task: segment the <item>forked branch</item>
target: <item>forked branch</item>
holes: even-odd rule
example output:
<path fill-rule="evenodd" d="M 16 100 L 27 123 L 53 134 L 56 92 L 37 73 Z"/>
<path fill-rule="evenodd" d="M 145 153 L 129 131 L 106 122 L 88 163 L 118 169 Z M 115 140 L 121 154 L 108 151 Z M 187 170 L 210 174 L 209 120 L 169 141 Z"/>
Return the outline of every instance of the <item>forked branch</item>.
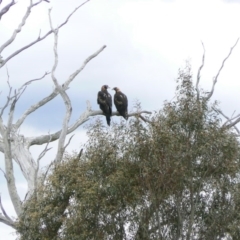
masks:
<path fill-rule="evenodd" d="M 60 94 L 64 102 L 66 109 L 66 110 L 62 126 L 62 129 L 59 138 L 58 145 L 58 149 L 55 161 L 59 162 L 60 161 L 62 160 L 65 148 L 64 146 L 66 137 L 67 136 L 68 124 L 71 116 L 72 110 L 71 102 L 69 97 L 66 92 L 60 84 L 59 84 L 55 75 L 55 73 L 58 63 L 58 53 L 57 49 L 58 43 L 58 28 L 56 29 L 54 29 L 52 24 L 51 17 L 51 10 L 49 10 L 49 20 L 50 26 L 52 30 L 54 33 L 54 63 L 51 76 L 55 86 Z"/>
<path fill-rule="evenodd" d="M 33 7 L 38 5 L 38 4 L 42 2 L 40 1 L 38 2 L 33 4 L 32 0 L 30 0 L 30 3 L 25 14 L 22 19 L 22 20 L 19 25 L 17 29 L 15 29 L 12 35 L 0 48 L 0 54 L 1 54 L 3 50 L 13 42 L 16 38 L 18 33 L 21 32 L 22 28 L 25 24 L 27 20 L 30 15 L 31 11 Z M 3 67 L 3 62 L 2 65 Z"/>
<path fill-rule="evenodd" d="M 33 112 L 47 103 L 56 97 L 59 93 L 58 89 L 56 88 L 55 88 L 52 93 L 47 96 L 37 103 L 33 105 L 23 113 L 23 115 L 19 118 L 15 124 L 16 129 L 18 129 L 22 124 L 27 117 L 29 115 Z M 87 58 L 83 63 L 81 67 L 78 69 L 72 74 L 69 77 L 62 86 L 62 90 L 65 91 L 69 88 L 68 87 L 70 84 L 79 73 L 86 67 L 87 63 L 100 54 L 106 47 L 105 45 L 98 50 Z"/>
<path fill-rule="evenodd" d="M 223 127 L 228 128 L 234 127 L 234 128 L 239 135 L 240 133 L 240 132 L 236 125 L 240 120 L 240 119 L 239 115 L 238 115 L 234 117 L 230 118 L 223 113 L 220 109 L 217 109 L 213 107 L 213 110 L 218 113 L 222 115 L 223 117 L 227 119 L 227 120 L 223 125 Z M 236 120 L 233 123 L 233 121 L 235 118 Z"/>
<path fill-rule="evenodd" d="M 37 43 L 43 40 L 51 34 L 53 33 L 53 30 L 51 30 L 46 33 L 46 34 L 41 37 L 42 36 L 38 36 L 37 39 L 28 44 L 21 48 L 16 51 L 9 56 L 7 58 L 3 59 L 0 58 L 0 67 L 2 67 L 11 59 L 23 51 L 31 47 Z M 80 8 L 88 2 L 91 0 L 88 0 L 81 4 L 76 8 L 69 14 L 64 22 L 59 25 L 58 29 L 59 29 L 68 23 L 69 20 L 74 13 Z M 0 54 L 6 46 L 2 47 L 0 49 Z M 9 44 L 7 43 L 11 41 L 11 39 L 9 39 L 8 42 L 5 43 L 5 45 L 9 45 L 10 43 Z M 11 38 L 14 38 L 14 34 L 13 33 L 13 37 Z M 39 3 L 43 1 L 38 2 Z M 1 58 L 1 53 L 0 56 Z M 12 40 L 13 41 L 14 39 Z M 2 51 L 1 49 L 2 48 Z"/>

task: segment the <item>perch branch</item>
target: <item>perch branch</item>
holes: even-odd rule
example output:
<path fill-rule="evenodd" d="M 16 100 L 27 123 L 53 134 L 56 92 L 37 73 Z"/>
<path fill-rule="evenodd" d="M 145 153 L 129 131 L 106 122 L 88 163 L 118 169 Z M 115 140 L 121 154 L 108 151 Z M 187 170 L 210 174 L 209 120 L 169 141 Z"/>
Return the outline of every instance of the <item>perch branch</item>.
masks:
<path fill-rule="evenodd" d="M 210 99 L 213 94 L 215 86 L 216 82 L 217 84 L 218 76 L 220 75 L 221 71 L 223 68 L 226 61 L 230 56 L 233 50 L 237 44 L 239 40 L 239 37 L 236 42 L 233 46 L 234 47 L 231 47 L 230 51 L 226 58 L 224 59 L 220 68 L 217 74 L 214 78 L 212 88 L 210 92 L 205 99 L 207 102 Z"/>
<path fill-rule="evenodd" d="M 81 125 L 87 121 L 88 121 L 90 117 L 97 116 L 105 116 L 101 110 L 95 110 L 97 111 L 90 110 L 89 112 L 88 108 L 86 111 L 81 114 L 81 115 L 74 124 L 71 125 L 68 129 L 67 134 L 71 133 L 75 130 Z M 27 138 L 28 143 L 29 141 L 29 146 L 36 145 L 41 145 L 47 142 L 49 138 L 49 135 L 40 135 L 42 136 Z M 136 117 L 144 113 L 147 114 L 151 114 L 151 112 L 147 111 L 138 111 L 140 112 L 136 112 L 128 114 L 128 117 Z M 51 141 L 54 141 L 58 139 L 60 135 L 61 131 L 61 130 L 50 135 L 51 137 Z M 118 112 L 114 112 L 113 111 L 112 116 L 120 116 Z"/>

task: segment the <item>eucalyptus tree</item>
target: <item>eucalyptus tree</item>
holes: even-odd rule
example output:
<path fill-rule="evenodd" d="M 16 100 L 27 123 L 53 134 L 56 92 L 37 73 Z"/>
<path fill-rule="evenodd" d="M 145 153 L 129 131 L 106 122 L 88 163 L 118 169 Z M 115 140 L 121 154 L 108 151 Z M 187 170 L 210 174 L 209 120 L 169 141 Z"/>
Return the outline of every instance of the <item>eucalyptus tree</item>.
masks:
<path fill-rule="evenodd" d="M 15 89 L 14 86 L 10 86 L 9 81 L 9 92 L 5 103 L 3 103 L 0 113 L 0 150 L 4 156 L 4 162 L 5 168 L 3 172 L 6 179 L 7 186 L 11 200 L 18 218 L 23 210 L 23 202 L 26 200 L 20 199 L 17 189 L 13 168 L 13 160 L 18 164 L 27 182 L 28 188 L 27 199 L 31 196 L 35 190 L 39 177 L 39 162 L 49 149 L 48 144 L 53 141 L 58 141 L 56 156 L 53 162 L 61 162 L 63 157 L 64 152 L 69 142 L 66 142 L 66 136 L 74 131 L 80 126 L 91 118 L 98 115 L 102 115 L 102 112 L 98 110 L 92 110 L 89 102 L 87 108 L 74 123 L 70 124 L 69 122 L 72 112 L 71 98 L 66 91 L 77 76 L 93 58 L 97 57 L 106 47 L 105 45 L 101 47 L 95 52 L 87 57 L 79 67 L 66 78 L 64 84 L 60 84 L 56 75 L 58 64 L 58 32 L 68 24 L 74 14 L 90 0 L 88 0 L 80 4 L 68 14 L 63 22 L 56 27 L 53 26 L 51 19 L 51 10 L 49 10 L 49 30 L 44 33 L 40 33 L 38 37 L 34 40 L 8 54 L 6 54 L 12 50 L 12 46 L 15 42 L 25 25 L 29 23 L 29 18 L 33 10 L 43 4 L 47 4 L 51 1 L 41 0 L 29 0 L 29 4 L 18 25 L 12 32 L 8 39 L 1 38 L 0 43 L 0 69 L 3 69 L 6 64 L 19 55 L 43 41 L 50 36 L 54 37 L 53 45 L 54 51 L 53 50 L 54 61 L 51 72 L 46 72 L 40 77 L 27 81 L 20 87 Z M 61 97 L 65 105 L 65 111 L 61 129 L 53 133 L 43 135 L 27 137 L 23 134 L 19 134 L 19 130 L 22 125 L 31 114 L 50 102 L 58 96 Z M 18 101 L 25 91 L 27 87 L 31 84 L 46 77 L 49 74 L 55 87 L 49 95 L 43 96 L 41 100 L 32 104 L 19 118 L 15 120 L 14 115 L 16 111 Z M 4 1 L 0 0 L 0 20 L 3 20 L 6 15 L 11 14 L 11 11 L 18 3 L 13 0 L 4 6 Z M 1 212 L 0 215 L 0 222 L 10 226 L 16 228 L 15 220 L 11 218 L 0 201 Z M 46 146 L 37 159 L 34 159 L 30 151 L 31 147 L 36 145 L 40 146 L 46 144 Z M 129 116 L 134 116 L 147 112 L 145 111 L 130 114 Z M 23 71 L 27 71 L 29 66 L 25 65 Z M 7 119 L 3 118 L 3 114 L 8 115 Z M 118 112 L 113 112 L 113 115 L 118 115 Z"/>
<path fill-rule="evenodd" d="M 21 239 L 143 239 L 189 239 L 240 239 L 240 190 L 239 170 L 240 166 L 240 147 L 238 129 L 233 128 L 235 120 L 229 118 L 224 122 L 217 102 L 210 101 L 213 90 L 209 92 L 204 91 L 198 87 L 203 60 L 195 85 L 189 63 L 185 69 L 179 71 L 175 98 L 170 102 L 165 102 L 163 108 L 142 121 L 142 116 L 130 119 L 127 125 L 123 121 L 118 124 L 114 124 L 110 132 L 103 124 L 100 119 L 88 126 L 88 140 L 80 154 L 65 155 L 64 160 L 59 164 L 55 164 L 50 168 L 49 175 L 37 187 L 36 193 L 25 203 L 23 213 L 18 222 L 17 227 Z M 136 104 L 136 112 L 141 112 L 140 105 Z M 217 76 L 213 83 L 213 89 L 217 80 Z M 235 123 L 240 120 L 237 116 Z"/>

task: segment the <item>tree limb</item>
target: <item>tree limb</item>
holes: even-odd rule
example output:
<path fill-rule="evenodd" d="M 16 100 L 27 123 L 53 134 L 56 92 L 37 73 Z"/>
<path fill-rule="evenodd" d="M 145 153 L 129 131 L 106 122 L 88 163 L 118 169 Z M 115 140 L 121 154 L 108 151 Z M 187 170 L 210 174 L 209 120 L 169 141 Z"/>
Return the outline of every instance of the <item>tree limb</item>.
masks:
<path fill-rule="evenodd" d="M 1 222 L 15 229 L 16 229 L 16 227 L 13 221 L 8 220 L 8 219 L 1 214 L 0 215 L 0 222 Z"/>
<path fill-rule="evenodd" d="M 72 132 L 78 128 L 78 127 L 84 123 L 89 120 L 90 117 L 97 116 L 105 116 L 101 110 L 90 110 L 88 109 L 84 112 L 83 112 L 77 121 L 68 128 L 67 134 L 71 133 Z M 42 136 L 26 138 L 29 143 L 29 146 L 36 145 L 41 145 L 47 142 L 49 138 L 49 135 L 40 135 Z M 139 117 L 139 115 L 144 113 L 147 114 L 151 114 L 151 112 L 147 111 L 141 111 L 139 112 L 130 113 L 129 112 L 128 117 Z M 54 141 L 58 139 L 60 135 L 61 131 L 61 130 L 58 131 L 52 134 L 50 134 L 51 138 L 51 141 Z M 112 116 L 120 116 L 118 112 L 114 112 L 113 111 Z"/>
<path fill-rule="evenodd" d="M 59 94 L 59 92 L 57 88 L 55 88 L 52 93 L 37 103 L 33 105 L 23 113 L 23 115 L 19 118 L 15 124 L 16 129 L 18 129 L 24 121 L 29 114 L 30 114 L 53 99 L 54 98 Z M 106 46 L 105 45 L 102 47 L 97 51 L 88 57 L 83 63 L 81 67 L 72 74 L 69 77 L 62 86 L 63 91 L 65 91 L 67 90 L 69 85 L 80 72 L 84 69 L 88 62 L 94 58 L 98 55 L 104 50 Z"/>
<path fill-rule="evenodd" d="M 62 86 L 60 86 L 55 76 L 55 72 L 58 64 L 58 54 L 57 50 L 58 40 L 58 28 L 54 30 L 51 19 L 51 10 L 49 10 L 49 21 L 52 31 L 54 31 L 54 64 L 52 70 L 52 79 L 54 83 L 54 84 L 61 96 L 64 102 L 66 109 L 65 116 L 62 125 L 62 129 L 59 138 L 58 144 L 58 148 L 55 161 L 59 162 L 60 161 L 62 160 L 65 148 L 64 146 L 68 128 L 68 123 L 69 123 L 72 112 L 72 108 L 70 99 L 65 90 L 63 90 Z"/>
<path fill-rule="evenodd" d="M 5 60 L 0 58 L 0 67 L 2 67 L 11 59 L 23 51 L 34 45 L 39 42 L 43 40 L 51 34 L 54 32 L 51 30 L 50 30 L 43 36 L 42 37 L 38 36 L 38 38 L 30 43 L 19 49 L 6 58 Z M 88 0 L 81 4 L 70 13 L 64 22 L 59 25 L 58 29 L 59 29 L 65 25 L 66 25 L 69 20 L 74 13 L 85 4 L 91 0 Z M 1 54 L 0 55 L 1 58 Z M 0 49 L 1 50 L 1 47 Z M 1 51 L 0 52 L 1 53 Z"/>
<path fill-rule="evenodd" d="M 9 91 L 7 98 L 7 100 L 5 104 L 1 109 L 0 115 L 1 119 L 5 110 L 9 105 L 9 104 L 13 98 L 14 97 L 11 97 L 12 88 L 9 83 L 9 79 L 7 82 L 8 83 Z"/>
<path fill-rule="evenodd" d="M 39 167 L 40 163 L 39 165 L 41 159 L 44 157 L 47 152 L 48 151 L 52 148 L 48 148 L 48 146 L 51 140 L 51 137 L 49 137 L 49 140 L 46 145 L 42 152 L 39 154 L 37 161 L 37 166 L 35 172 L 35 180 L 34 178 L 35 184 L 34 184 L 36 188 L 37 186 L 37 182 Z"/>
<path fill-rule="evenodd" d="M 8 215 L 5 210 L 2 204 L 1 195 L 0 196 L 0 208 L 3 214 L 6 218 L 7 220 L 12 221 L 12 220 Z"/>
<path fill-rule="evenodd" d="M 30 16 L 31 10 L 34 6 L 38 5 L 41 1 L 38 2 L 34 4 L 33 5 L 32 0 L 30 0 L 30 3 L 25 14 L 22 19 L 22 20 L 17 29 L 15 29 L 12 35 L 0 48 L 0 55 L 4 49 L 8 46 L 15 40 L 18 33 L 21 32 L 22 28 L 25 24 L 29 16 Z"/>
<path fill-rule="evenodd" d="M 200 67 L 199 68 L 197 78 L 196 86 L 197 96 L 197 100 L 199 100 L 200 93 L 199 90 L 199 85 L 198 87 L 200 80 L 200 76 L 201 78 L 200 74 L 202 69 L 204 65 L 205 55 L 205 48 L 203 42 L 201 42 L 202 44 L 203 50 L 202 63 Z"/>
<path fill-rule="evenodd" d="M 0 12 L 0 21 L 2 17 L 2 16 L 9 11 L 9 10 L 12 6 L 16 4 L 14 0 L 12 0 L 12 2 L 5 6 Z M 0 3 L 1 5 L 1 1 Z"/>
<path fill-rule="evenodd" d="M 218 113 L 222 115 L 223 117 L 227 119 L 226 123 L 223 124 L 223 127 L 229 128 L 234 127 L 238 134 L 240 134 L 240 133 L 239 129 L 235 126 L 240 120 L 239 115 L 235 116 L 234 118 L 230 118 L 225 115 L 220 109 L 217 109 L 213 107 L 213 110 Z M 238 118 L 233 122 L 231 121 L 236 118 Z M 230 124 L 227 124 L 227 122 L 230 122 Z"/>
<path fill-rule="evenodd" d="M 210 92 L 205 99 L 207 101 L 210 99 L 213 94 L 215 85 L 217 83 L 218 77 L 221 72 L 221 71 L 223 68 L 226 61 L 230 56 L 233 50 L 237 44 L 239 40 L 239 37 L 236 42 L 233 46 L 234 47 L 231 47 L 230 51 L 226 58 L 224 59 L 220 68 L 217 74 L 214 78 L 212 88 Z"/>

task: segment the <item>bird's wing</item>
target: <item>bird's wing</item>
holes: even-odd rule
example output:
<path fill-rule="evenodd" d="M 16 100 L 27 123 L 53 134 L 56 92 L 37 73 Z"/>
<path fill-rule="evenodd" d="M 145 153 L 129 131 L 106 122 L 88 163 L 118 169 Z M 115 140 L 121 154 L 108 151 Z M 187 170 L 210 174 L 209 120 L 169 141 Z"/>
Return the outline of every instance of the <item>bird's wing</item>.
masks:
<path fill-rule="evenodd" d="M 116 104 L 121 105 L 127 105 L 128 103 L 128 101 L 126 95 L 122 93 L 117 93 L 116 95 L 115 93 L 114 100 L 116 103 Z"/>
<path fill-rule="evenodd" d="M 100 91 L 98 92 L 97 103 L 100 104 L 106 104 L 106 98 L 107 96 L 104 92 Z"/>
<path fill-rule="evenodd" d="M 109 107 L 112 107 L 112 97 L 108 92 L 107 95 L 106 100 Z"/>

